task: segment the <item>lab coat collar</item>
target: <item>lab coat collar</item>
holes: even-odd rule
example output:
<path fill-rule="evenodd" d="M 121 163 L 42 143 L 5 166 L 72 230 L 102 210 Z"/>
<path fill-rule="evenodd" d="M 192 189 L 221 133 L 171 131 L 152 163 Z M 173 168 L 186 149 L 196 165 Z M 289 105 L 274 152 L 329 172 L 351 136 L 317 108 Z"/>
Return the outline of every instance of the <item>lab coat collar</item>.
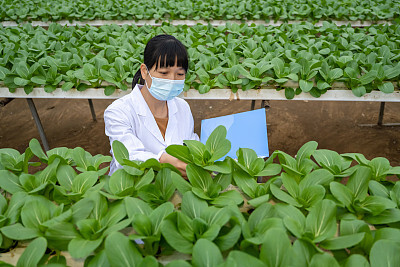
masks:
<path fill-rule="evenodd" d="M 138 103 L 134 105 L 135 112 L 142 118 L 140 118 L 145 126 L 161 143 L 166 144 L 170 144 L 172 141 L 172 137 L 177 127 L 177 120 L 175 115 L 178 110 L 175 98 L 167 101 L 168 109 L 168 122 L 164 140 L 157 124 L 153 115 L 141 93 L 140 90 L 143 86 L 137 84 L 131 93 L 133 103 Z"/>

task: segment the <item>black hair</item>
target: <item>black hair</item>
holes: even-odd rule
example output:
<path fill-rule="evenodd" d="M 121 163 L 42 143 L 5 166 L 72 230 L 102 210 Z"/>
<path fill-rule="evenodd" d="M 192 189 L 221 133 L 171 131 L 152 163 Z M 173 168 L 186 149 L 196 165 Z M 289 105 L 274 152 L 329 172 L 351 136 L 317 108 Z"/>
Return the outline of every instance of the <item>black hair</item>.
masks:
<path fill-rule="evenodd" d="M 173 36 L 165 34 L 161 34 L 163 35 L 158 35 L 149 40 L 145 48 L 144 53 L 144 63 L 149 71 L 155 64 L 157 70 L 158 66 L 165 67 L 169 67 L 174 66 L 176 61 L 178 67 L 183 67 L 187 73 L 189 63 L 188 55 L 187 51 L 184 45 L 177 39 Z M 138 84 L 144 84 L 144 80 L 139 69 L 134 76 L 132 83 L 132 89 Z"/>

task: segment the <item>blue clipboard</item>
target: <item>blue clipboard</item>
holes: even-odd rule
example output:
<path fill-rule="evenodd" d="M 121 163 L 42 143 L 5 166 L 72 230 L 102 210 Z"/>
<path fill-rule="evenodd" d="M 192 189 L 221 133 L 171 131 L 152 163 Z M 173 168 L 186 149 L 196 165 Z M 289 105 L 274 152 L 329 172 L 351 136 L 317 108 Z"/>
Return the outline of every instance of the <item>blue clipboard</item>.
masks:
<path fill-rule="evenodd" d="M 208 138 L 214 129 L 220 125 L 224 125 L 227 130 L 227 138 L 231 143 L 231 151 L 225 156 L 229 156 L 232 158 L 237 159 L 236 151 L 240 148 L 249 148 L 254 150 L 259 157 L 269 157 L 268 139 L 267 132 L 266 113 L 264 108 L 256 110 L 208 119 L 202 120 L 201 125 L 201 136 L 200 141 L 205 144 Z"/>

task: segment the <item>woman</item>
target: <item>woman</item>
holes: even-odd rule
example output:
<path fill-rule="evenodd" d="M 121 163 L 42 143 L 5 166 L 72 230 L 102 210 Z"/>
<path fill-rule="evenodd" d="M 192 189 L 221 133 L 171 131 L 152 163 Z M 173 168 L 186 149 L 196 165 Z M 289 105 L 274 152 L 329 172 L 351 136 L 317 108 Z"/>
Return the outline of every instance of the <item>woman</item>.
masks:
<path fill-rule="evenodd" d="M 181 42 L 171 35 L 158 35 L 151 39 L 147 44 L 144 51 L 144 62 L 134 76 L 131 93 L 115 101 L 104 112 L 105 132 L 111 143 L 115 140 L 122 142 L 128 150 L 130 159 L 144 161 L 153 157 L 163 163 L 170 163 L 180 170 L 183 176 L 186 176 L 186 164 L 165 152 L 165 148 L 172 144 L 182 144 L 184 140 L 199 140 L 198 136 L 194 132 L 194 123 L 190 108 L 186 101 L 177 97 L 183 90 L 186 73 L 188 69 L 188 55 L 186 49 Z M 113 158 L 110 167 L 110 175 L 122 166 Z"/>

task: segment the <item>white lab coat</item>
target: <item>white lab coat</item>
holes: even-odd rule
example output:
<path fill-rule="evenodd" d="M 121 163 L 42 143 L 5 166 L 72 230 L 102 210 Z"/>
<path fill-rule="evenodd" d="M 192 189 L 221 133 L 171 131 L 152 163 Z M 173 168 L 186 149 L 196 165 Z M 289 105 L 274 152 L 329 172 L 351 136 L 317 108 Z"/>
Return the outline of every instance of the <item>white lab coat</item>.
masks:
<path fill-rule="evenodd" d="M 140 91 L 143 85 L 136 85 L 130 94 L 116 100 L 104 111 L 105 133 L 109 137 L 110 146 L 115 139 L 122 142 L 128 150 L 130 160 L 137 160 L 144 161 L 151 158 L 159 159 L 166 147 L 172 144 L 183 144 L 183 140 L 199 140 L 198 135 L 194 133 L 194 123 L 192 114 L 188 103 L 184 100 L 177 97 L 167 101 L 168 109 L 168 122 L 165 134 L 165 141 L 154 118 L 154 117 Z M 122 166 L 117 162 L 114 156 L 111 162 L 109 175 Z M 111 147 L 111 154 L 113 155 Z"/>

